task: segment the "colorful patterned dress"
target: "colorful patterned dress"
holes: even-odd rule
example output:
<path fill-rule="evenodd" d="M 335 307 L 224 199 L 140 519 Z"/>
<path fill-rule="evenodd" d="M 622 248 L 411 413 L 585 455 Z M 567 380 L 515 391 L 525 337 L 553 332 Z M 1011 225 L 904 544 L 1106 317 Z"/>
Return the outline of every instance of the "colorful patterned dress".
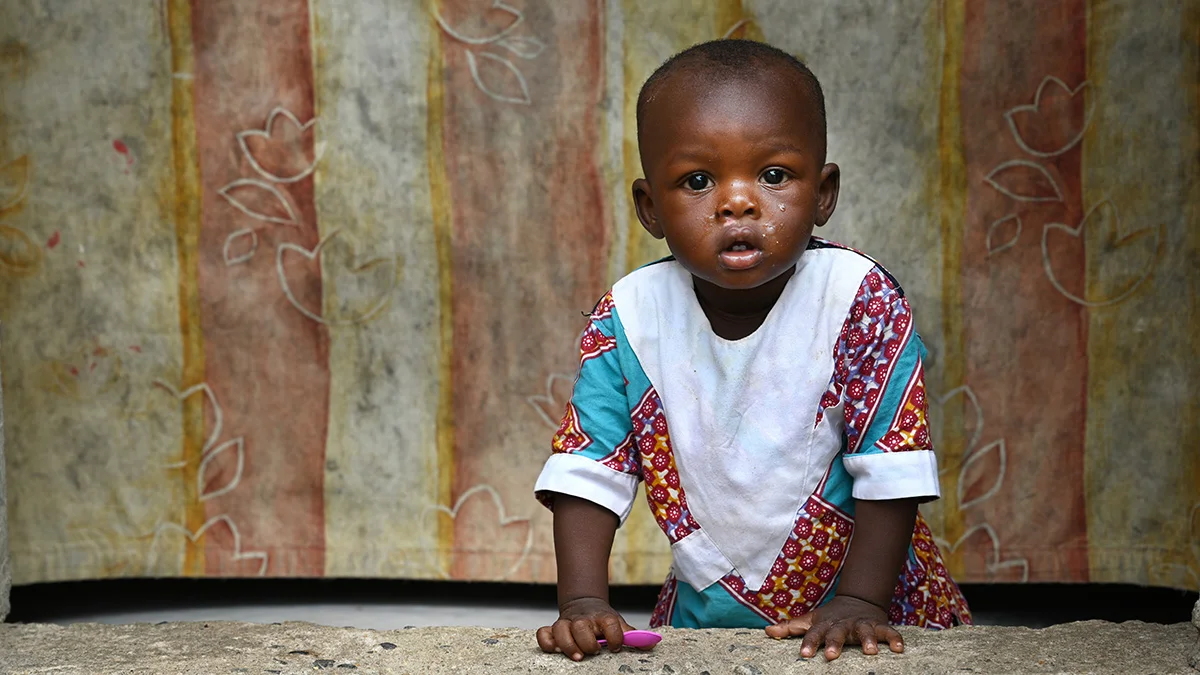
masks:
<path fill-rule="evenodd" d="M 652 617 L 652 626 L 699 627 L 760 627 L 803 615 L 832 598 L 854 533 L 854 501 L 939 497 L 937 464 L 927 427 L 922 343 L 914 329 L 910 307 L 895 279 L 873 260 L 848 248 L 814 237 L 782 294 L 762 325 L 751 335 L 733 342 L 715 335 L 696 298 L 690 274 L 671 258 L 643 267 L 619 281 L 595 307 L 580 340 L 581 363 L 571 399 L 534 492 L 551 509 L 556 492 L 587 499 L 614 512 L 625 522 L 643 480 L 650 509 L 671 544 L 673 563 Z M 918 516 L 911 546 L 888 613 L 892 623 L 939 628 L 971 623 L 968 606 L 947 571 L 926 523 Z"/>

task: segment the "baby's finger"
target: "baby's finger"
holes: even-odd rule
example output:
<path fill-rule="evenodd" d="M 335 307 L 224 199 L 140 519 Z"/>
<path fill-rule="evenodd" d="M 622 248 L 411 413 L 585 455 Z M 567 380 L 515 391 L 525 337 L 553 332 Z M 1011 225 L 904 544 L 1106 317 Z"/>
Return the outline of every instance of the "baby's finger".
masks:
<path fill-rule="evenodd" d="M 600 650 L 596 635 L 596 624 L 591 620 L 581 619 L 571 622 L 571 634 L 578 648 L 585 654 L 597 654 Z"/>
<path fill-rule="evenodd" d="M 897 653 L 902 653 L 905 647 L 903 638 L 895 628 L 889 625 L 883 624 L 878 624 L 875 629 L 876 636 L 880 642 L 887 642 L 892 652 Z"/>
<path fill-rule="evenodd" d="M 867 655 L 874 655 L 878 654 L 878 642 L 876 638 L 876 626 L 866 621 L 859 621 L 855 623 L 853 634 L 862 647 L 862 652 Z"/>
<path fill-rule="evenodd" d="M 554 640 L 551 627 L 547 626 L 540 627 L 536 634 L 537 641 L 543 652 L 552 653 L 558 651 L 557 647 Z"/>
<path fill-rule="evenodd" d="M 812 624 L 810 615 L 803 616 L 783 623 L 770 625 L 765 629 L 767 636 L 777 639 L 784 639 L 789 637 L 805 635 L 810 629 Z"/>
<path fill-rule="evenodd" d="M 819 648 L 824 642 L 825 636 L 831 627 L 831 624 L 827 622 L 822 622 L 810 627 L 804 635 L 800 652 L 802 657 L 811 658 L 816 654 Z"/>
<path fill-rule="evenodd" d="M 552 635 L 557 648 L 564 654 L 573 660 L 579 661 L 583 659 L 583 654 L 576 644 L 572 636 L 571 621 L 559 620 L 552 627 Z"/>
<path fill-rule="evenodd" d="M 610 615 L 603 618 L 599 621 L 602 630 L 609 650 L 613 652 L 620 651 L 623 644 L 623 622 L 616 616 Z"/>
<path fill-rule="evenodd" d="M 849 633 L 849 628 L 845 622 L 838 622 L 825 634 L 825 658 L 829 661 L 837 659 L 841 653 L 847 637 Z"/>

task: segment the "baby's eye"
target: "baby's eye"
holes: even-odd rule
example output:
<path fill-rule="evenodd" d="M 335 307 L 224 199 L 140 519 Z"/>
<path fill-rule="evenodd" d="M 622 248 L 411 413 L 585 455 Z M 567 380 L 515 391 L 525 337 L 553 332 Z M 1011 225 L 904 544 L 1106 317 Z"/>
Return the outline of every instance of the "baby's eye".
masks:
<path fill-rule="evenodd" d="M 711 182 L 708 176 L 700 173 L 696 173 L 689 176 L 686 182 L 688 187 L 693 190 L 698 191 L 703 190 L 710 186 Z"/>
<path fill-rule="evenodd" d="M 786 173 L 780 169 L 769 169 L 763 173 L 762 180 L 766 183 L 772 185 L 778 185 L 785 181 L 787 177 Z"/>

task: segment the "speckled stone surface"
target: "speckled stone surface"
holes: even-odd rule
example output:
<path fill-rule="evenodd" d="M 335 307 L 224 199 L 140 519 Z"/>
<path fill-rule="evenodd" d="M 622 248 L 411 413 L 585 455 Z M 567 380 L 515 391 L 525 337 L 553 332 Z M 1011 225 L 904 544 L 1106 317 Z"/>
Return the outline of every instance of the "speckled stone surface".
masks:
<path fill-rule="evenodd" d="M 1196 1 L 620 0 L 401 1 L 295 0 L 0 0 L 0 283 L 13 581 L 20 585 L 80 579 L 224 577 L 441 579 L 554 583 L 552 515 L 529 494 L 571 394 L 586 313 L 623 274 L 670 252 L 637 221 L 630 185 L 642 172 L 636 149 L 636 97 L 645 78 L 675 50 L 726 34 L 763 39 L 811 63 L 827 94 L 828 159 L 842 167 L 837 212 L 819 234 L 866 251 L 900 280 L 923 342 L 929 433 L 939 451 L 942 499 L 922 507 L 960 583 L 1117 583 L 1195 589 L 1200 568 L 1192 554 L 1196 492 L 1195 414 L 1188 414 L 1200 390 L 1199 330 L 1200 242 L 1200 153 Z M 669 542 L 640 498 L 612 548 L 613 584 L 660 584 L 671 564 Z M 1153 447 L 1131 472 L 1128 448 Z"/>
<path fill-rule="evenodd" d="M 1197 638 L 1191 651 L 1191 655 L 1189 659 L 1189 664 L 1195 669 L 1200 669 L 1200 638 Z M 1200 602 L 1199 600 L 1193 608 L 1192 617 L 1192 624 L 1197 631 L 1200 631 Z"/>
<path fill-rule="evenodd" d="M 904 629 L 907 652 L 870 657 L 851 652 L 832 663 L 798 659 L 799 641 L 773 641 L 758 631 L 712 630 L 663 630 L 664 640 L 651 652 L 606 653 L 579 663 L 539 652 L 531 631 L 484 628 L 430 628 L 390 631 L 322 627 L 301 622 L 272 625 L 216 622 L 123 625 L 79 624 L 68 627 L 33 624 L 0 625 L 0 673 L 98 674 L 102 673 L 206 675 L 232 673 L 287 675 L 325 671 L 334 673 L 559 673 L 759 675 L 786 673 L 935 675 L 945 673 L 1163 674 L 1192 672 L 1187 661 L 1196 637 L 1192 624 L 1082 622 L 1046 628 L 977 627 L 938 632 Z"/>

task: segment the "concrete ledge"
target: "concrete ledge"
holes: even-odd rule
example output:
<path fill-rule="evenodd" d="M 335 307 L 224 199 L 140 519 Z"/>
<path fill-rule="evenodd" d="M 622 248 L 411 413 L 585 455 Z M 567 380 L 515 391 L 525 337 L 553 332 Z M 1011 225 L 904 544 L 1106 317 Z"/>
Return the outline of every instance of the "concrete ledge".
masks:
<path fill-rule="evenodd" d="M 4 430 L 2 391 L 0 391 L 0 621 L 4 620 L 8 615 L 10 608 L 11 569 L 8 546 L 7 520 L 6 484 L 5 471 Z"/>
<path fill-rule="evenodd" d="M 326 671 L 330 673 L 554 673 L 762 675 L 773 673 L 874 674 L 1085 673 L 1187 673 L 1197 634 L 1191 622 L 1167 626 L 1134 622 L 1125 623 L 1085 622 L 1040 629 L 997 627 L 962 628 L 941 632 L 903 629 L 908 648 L 904 654 L 867 657 L 853 652 L 830 664 L 821 659 L 798 660 L 799 641 L 773 641 L 759 631 L 709 630 L 664 630 L 664 641 L 652 652 L 605 653 L 576 664 L 559 655 L 541 654 L 530 631 L 483 628 L 430 628 L 390 631 L 331 628 L 302 623 L 267 625 L 217 622 L 125 625 L 82 624 L 70 626 L 0 624 L 0 672 L 74 674 L 120 673 L 202 675 L 241 673 L 285 675 Z"/>
<path fill-rule="evenodd" d="M 1191 651 L 1191 656 L 1188 663 L 1194 668 L 1200 670 L 1200 639 L 1198 639 Z M 1198 630 L 1200 630 L 1200 600 L 1198 600 L 1193 609 L 1192 616 L 1192 625 Z"/>

